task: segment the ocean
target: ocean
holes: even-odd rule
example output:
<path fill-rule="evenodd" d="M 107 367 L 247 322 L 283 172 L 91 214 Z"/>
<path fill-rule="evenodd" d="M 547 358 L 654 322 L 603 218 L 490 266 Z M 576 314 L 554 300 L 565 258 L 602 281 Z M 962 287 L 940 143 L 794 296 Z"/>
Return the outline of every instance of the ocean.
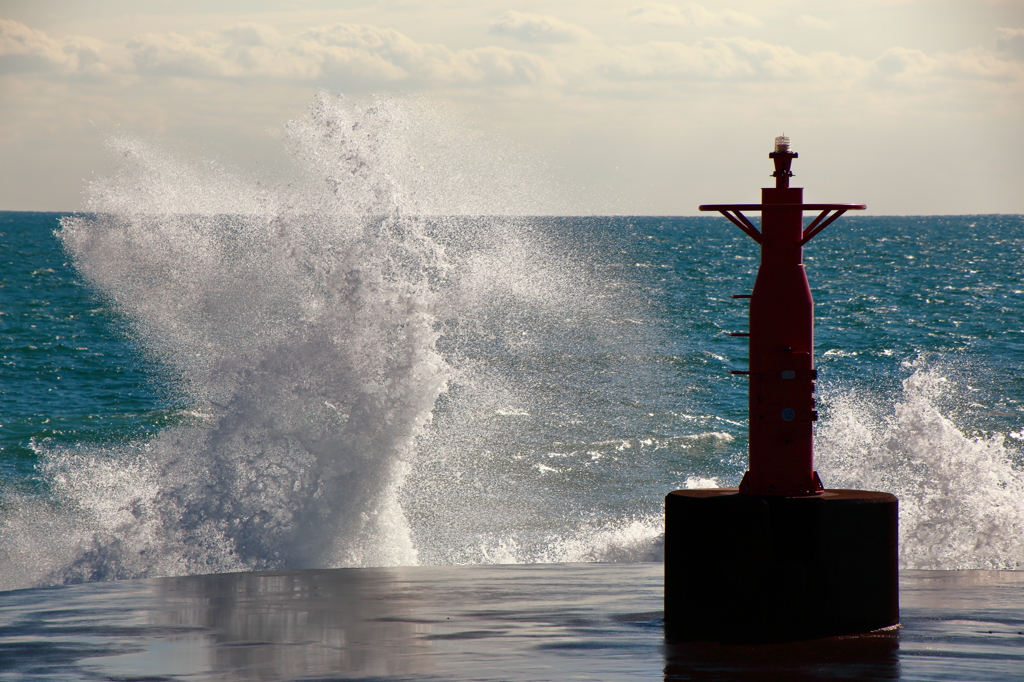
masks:
<path fill-rule="evenodd" d="M 663 496 L 676 488 L 737 486 L 746 464 L 746 379 L 729 373 L 746 367 L 745 308 L 758 263 L 757 245 L 721 217 L 585 217 L 501 214 L 500 195 L 523 190 L 514 171 L 435 168 L 395 141 L 408 133 L 407 119 L 320 99 L 307 118 L 286 127 L 288 180 L 270 181 L 127 136 L 107 140 L 120 168 L 90 185 L 79 214 L 0 212 L 0 590 L 59 598 L 42 587 L 183 577 L 398 567 L 660 562 Z M 805 262 L 815 301 L 817 392 L 816 467 L 826 487 L 883 490 L 899 496 L 901 569 L 1020 571 L 1024 557 L 1024 215 L 874 217 L 846 215 L 805 247 Z"/>

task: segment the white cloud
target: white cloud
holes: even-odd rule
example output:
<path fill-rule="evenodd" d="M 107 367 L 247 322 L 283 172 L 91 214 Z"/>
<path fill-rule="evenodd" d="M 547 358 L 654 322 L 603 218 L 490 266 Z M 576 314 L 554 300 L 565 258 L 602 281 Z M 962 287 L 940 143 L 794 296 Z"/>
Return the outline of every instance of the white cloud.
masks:
<path fill-rule="evenodd" d="M 185 35 L 171 32 L 141 34 L 121 46 L 79 36 L 55 39 L 17 22 L 0 20 L 0 73 L 38 72 L 52 79 L 110 78 L 127 79 L 224 79 L 242 83 L 269 79 L 352 91 L 373 89 L 541 85 L 581 87 L 592 93 L 618 90 L 624 81 L 636 81 L 637 88 L 653 81 L 797 82 L 829 88 L 855 87 L 901 87 L 915 90 L 951 88 L 954 81 L 1003 82 L 1011 90 L 1024 84 L 1024 62 L 1011 57 L 1024 41 L 1024 30 L 1000 29 L 997 52 L 980 47 L 946 54 L 893 46 L 873 61 L 829 51 L 805 53 L 784 45 L 743 37 L 707 38 L 694 42 L 654 41 L 637 44 L 607 44 L 579 28 L 550 17 L 509 12 L 495 25 L 508 35 L 536 42 L 587 38 L 586 48 L 548 55 L 491 45 L 462 49 L 417 41 L 396 30 L 364 24 L 338 23 L 287 35 L 270 26 L 256 23 L 237 24 L 218 30 Z M 702 7 L 690 4 L 685 10 L 702 21 L 709 21 Z M 668 5 L 645 5 L 644 11 L 683 11 Z"/>
<path fill-rule="evenodd" d="M 806 55 L 787 47 L 744 38 L 707 38 L 692 45 L 676 42 L 652 42 L 641 45 L 617 48 L 612 59 L 602 69 L 609 78 L 621 80 L 644 79 L 667 80 L 691 79 L 698 80 L 745 80 L 772 81 L 781 80 L 818 81 L 837 84 L 860 80 L 870 72 L 870 66 L 864 61 L 830 52 L 823 52 Z"/>
<path fill-rule="evenodd" d="M 955 78 L 975 79 L 1002 82 L 1008 82 L 1017 81 L 1018 87 L 1024 79 L 1024 63 L 1000 58 L 989 50 L 979 47 L 950 54 L 940 53 L 937 57 L 939 75 Z"/>
<path fill-rule="evenodd" d="M 797 24 L 802 27 L 818 31 L 834 31 L 835 27 L 832 23 L 820 18 L 805 14 L 801 14 L 797 20 Z"/>
<path fill-rule="evenodd" d="M 634 46 L 620 46 L 614 49 L 608 62 L 601 70 L 604 75 L 615 80 L 629 80 L 646 79 L 661 80 L 687 78 L 728 79 L 753 75 L 753 68 L 738 58 L 725 44 L 713 42 L 692 46 L 677 42 L 652 42 Z"/>
<path fill-rule="evenodd" d="M 555 68 L 539 55 L 493 46 L 454 50 L 443 45 L 420 43 L 395 30 L 366 25 L 341 23 L 286 36 L 271 27 L 258 24 L 239 24 L 222 30 L 187 36 L 175 33 L 148 33 L 139 35 L 121 47 L 83 38 L 54 39 L 14 21 L 0 21 L 0 70 L 5 72 L 44 71 L 56 76 L 131 74 L 140 76 L 215 79 L 251 79 L 272 78 L 350 86 L 399 84 L 410 87 L 430 85 L 501 85 L 561 83 Z"/>
<path fill-rule="evenodd" d="M 52 39 L 43 32 L 32 29 L 16 21 L 0 19 L 0 73 L 10 73 L 39 71 L 82 76 L 101 76 L 124 67 L 123 51 L 95 39 L 73 36 L 58 40 Z"/>
<path fill-rule="evenodd" d="M 142 34 L 129 42 L 126 46 L 132 57 L 135 68 L 140 74 L 170 76 L 195 77 L 230 77 L 242 75 L 242 68 L 225 57 L 222 46 L 210 40 L 197 40 L 173 33 L 163 34 Z"/>
<path fill-rule="evenodd" d="M 635 21 L 650 25 L 668 27 L 691 27 L 702 28 L 715 26 L 760 27 L 762 22 L 752 15 L 731 10 L 710 11 L 698 3 L 687 3 L 681 7 L 658 3 L 647 3 L 629 12 L 630 18 Z"/>
<path fill-rule="evenodd" d="M 985 82 L 999 82 L 1020 94 L 1024 89 L 1024 63 L 1002 59 L 986 49 L 975 48 L 954 53 L 941 53 L 929 55 L 919 50 L 900 47 L 887 49 L 874 63 L 875 70 L 888 84 L 919 90 L 933 90 L 940 87 L 943 82 L 949 87 L 959 80 L 966 80 L 979 85 Z"/>
<path fill-rule="evenodd" d="M 62 66 L 67 63 L 67 56 L 58 42 L 50 39 L 45 33 L 31 29 L 18 22 L 0 19 L 0 52 L 5 64 L 21 64 L 26 70 L 33 67 L 42 68 L 53 65 Z"/>
<path fill-rule="evenodd" d="M 278 31 L 272 27 L 254 23 L 243 23 L 223 28 L 223 34 L 233 39 L 238 46 L 270 46 L 280 41 L 281 37 Z"/>
<path fill-rule="evenodd" d="M 582 28 L 562 21 L 554 17 L 532 14 L 528 14 L 510 10 L 506 12 L 488 29 L 491 34 L 513 37 L 523 42 L 530 43 L 573 43 L 590 37 L 590 33 Z"/>
<path fill-rule="evenodd" d="M 878 71 L 885 76 L 891 78 L 903 78 L 912 80 L 934 71 L 936 60 L 919 50 L 900 47 L 887 49 L 875 62 Z"/>
<path fill-rule="evenodd" d="M 997 28 L 996 51 L 1007 57 L 1015 60 L 1024 61 L 1024 29 Z"/>
<path fill-rule="evenodd" d="M 470 49 L 454 50 L 442 45 L 419 43 L 394 30 L 362 25 L 338 24 L 331 27 L 309 31 L 298 36 L 297 41 L 302 48 L 287 48 L 286 53 L 300 55 L 313 63 L 320 62 L 320 75 L 341 73 L 394 80 L 407 80 L 412 84 L 478 84 L 555 83 L 561 82 L 555 70 L 544 58 L 529 53 L 491 46 Z"/>

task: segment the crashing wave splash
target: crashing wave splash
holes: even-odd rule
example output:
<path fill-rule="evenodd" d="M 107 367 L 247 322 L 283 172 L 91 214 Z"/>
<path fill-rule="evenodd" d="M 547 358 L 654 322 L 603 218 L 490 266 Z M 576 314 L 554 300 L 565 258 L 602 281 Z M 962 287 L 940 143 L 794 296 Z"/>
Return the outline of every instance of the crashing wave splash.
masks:
<path fill-rule="evenodd" d="M 907 364 L 914 372 L 904 380 L 892 414 L 876 414 L 877 397 L 854 391 L 829 398 L 829 418 L 823 422 L 816 435 L 817 467 L 828 487 L 879 490 L 896 494 L 900 507 L 900 551 L 902 567 L 914 569 L 1024 569 L 1024 473 L 1001 435 L 968 437 L 936 407 L 939 398 L 955 388 L 940 369 L 920 360 Z"/>
<path fill-rule="evenodd" d="M 285 568 L 408 565 L 420 561 L 399 495 L 415 458 L 417 439 L 431 421 L 435 401 L 460 371 L 436 346 L 446 329 L 484 337 L 518 310 L 587 310 L 572 292 L 586 276 L 549 250 L 524 218 L 466 220 L 455 215 L 550 214 L 552 207 L 538 208 L 552 188 L 530 168 L 512 163 L 492 145 L 478 146 L 443 113 L 422 102 L 379 100 L 355 104 L 321 94 L 304 117 L 285 126 L 285 143 L 298 166 L 290 182 L 271 186 L 208 162 L 187 162 L 145 141 L 120 135 L 107 140 L 120 169 L 89 187 L 88 214 L 66 218 L 58 235 L 80 273 L 122 313 L 140 344 L 167 368 L 189 407 L 178 424 L 146 442 L 112 448 L 36 446 L 48 499 L 10 499 L 0 527 L 0 589 L 123 578 Z M 485 546 L 474 559 L 489 560 Z"/>
<path fill-rule="evenodd" d="M 118 175 L 90 187 L 89 215 L 64 219 L 59 236 L 81 274 L 130 319 L 136 337 L 168 367 L 203 418 L 167 430 L 144 445 L 117 451 L 42 451 L 42 473 L 51 484 L 52 509 L 24 511 L 6 524 L 20 536 L 52 538 L 35 549 L 22 545 L 19 565 L 35 565 L 37 583 L 293 567 L 409 564 L 417 561 L 407 524 L 394 492 L 406 474 L 414 443 L 448 377 L 448 367 L 435 348 L 444 302 L 439 292 L 449 269 L 442 247 L 427 235 L 423 218 L 407 215 L 387 162 L 399 157 L 401 108 L 383 101 L 361 110 L 321 96 L 306 120 L 289 125 L 288 142 L 310 173 L 319 173 L 324 182 L 288 193 L 272 192 L 220 171 L 181 162 L 132 138 L 113 138 L 108 142 L 123 165 Z"/>

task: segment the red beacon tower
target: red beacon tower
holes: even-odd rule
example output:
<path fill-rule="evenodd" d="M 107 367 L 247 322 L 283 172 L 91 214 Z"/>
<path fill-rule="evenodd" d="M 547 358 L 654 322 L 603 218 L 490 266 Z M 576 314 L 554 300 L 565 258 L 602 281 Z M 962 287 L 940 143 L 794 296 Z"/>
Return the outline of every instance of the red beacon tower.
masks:
<path fill-rule="evenodd" d="M 752 293 L 733 297 L 750 300 L 749 331 L 731 334 L 749 338 L 749 371 L 732 372 L 749 376 L 749 466 L 738 489 L 679 490 L 666 496 L 665 577 L 665 635 L 672 640 L 764 641 L 804 639 L 865 632 L 898 624 L 897 499 L 888 493 L 824 489 L 813 463 L 814 383 L 818 376 L 813 364 L 813 301 L 802 258 L 803 246 L 847 211 L 866 209 L 864 204 L 803 204 L 803 189 L 789 186 L 793 158 L 789 138 L 777 136 L 773 153 L 775 188 L 763 188 L 761 204 L 700 205 L 700 211 L 718 211 L 761 246 L 761 261 Z M 761 211 L 760 231 L 742 212 Z M 805 227 L 803 211 L 819 212 Z"/>
<path fill-rule="evenodd" d="M 790 150 L 790 138 L 781 135 L 775 139 L 775 150 L 769 156 L 774 160 L 776 187 L 762 189 L 762 204 L 702 205 L 700 211 L 719 211 L 761 246 L 761 262 L 752 294 L 735 298 L 750 298 L 750 333 L 738 333 L 734 336 L 749 336 L 749 371 L 735 374 L 749 374 L 749 470 L 740 485 L 741 494 L 798 496 L 820 494 L 824 488 L 813 467 L 813 441 L 812 424 L 817 418 L 813 393 L 817 374 L 813 366 L 813 301 L 802 258 L 803 246 L 848 210 L 864 210 L 864 204 L 803 204 L 803 188 L 790 188 L 791 164 L 798 154 Z M 744 215 L 742 211 L 762 211 L 762 230 L 758 230 Z M 807 210 L 820 211 L 816 219 L 804 229 L 802 213 Z"/>

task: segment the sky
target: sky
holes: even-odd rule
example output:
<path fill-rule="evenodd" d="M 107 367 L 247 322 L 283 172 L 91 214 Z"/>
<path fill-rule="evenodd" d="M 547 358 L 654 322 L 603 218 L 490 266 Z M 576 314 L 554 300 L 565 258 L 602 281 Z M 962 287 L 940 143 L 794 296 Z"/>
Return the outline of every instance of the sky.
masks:
<path fill-rule="evenodd" d="M 485 145 L 503 145 L 549 175 L 564 196 L 556 211 L 579 214 L 696 215 L 699 203 L 755 203 L 772 170 L 768 157 L 775 135 L 787 134 L 800 157 L 793 168 L 809 202 L 865 203 L 873 215 L 1024 213 L 1024 0 L 741 0 L 692 2 L 621 0 L 559 0 L 508 2 L 478 0 L 0 0 L 0 210 L 81 210 L 86 182 L 113 171 L 105 137 L 121 131 L 243 167 L 279 164 L 285 122 L 304 116 L 320 91 L 357 100 L 375 96 L 433 101 Z"/>

